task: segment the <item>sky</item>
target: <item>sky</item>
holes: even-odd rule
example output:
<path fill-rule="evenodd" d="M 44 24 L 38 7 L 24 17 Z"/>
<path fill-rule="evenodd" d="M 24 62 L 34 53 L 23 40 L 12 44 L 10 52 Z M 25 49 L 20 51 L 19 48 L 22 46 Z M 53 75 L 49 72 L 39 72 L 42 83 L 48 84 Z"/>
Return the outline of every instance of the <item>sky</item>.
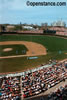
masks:
<path fill-rule="evenodd" d="M 67 0 L 0 0 L 0 24 L 7 24 L 5 23 L 12 24 L 19 24 L 21 21 L 22 25 L 24 23 L 31 24 L 35 24 L 48 23 L 49 25 L 54 22 L 62 19 L 62 22 L 63 20 L 66 24 L 67 26 Z M 40 6 L 42 7 L 38 6 L 37 7 L 27 6 L 26 3 L 27 1 L 34 2 L 44 2 L 42 1 L 49 2 L 47 1 L 51 2 L 55 1 L 56 2 L 66 2 L 66 6 L 42 6 L 44 7 Z"/>

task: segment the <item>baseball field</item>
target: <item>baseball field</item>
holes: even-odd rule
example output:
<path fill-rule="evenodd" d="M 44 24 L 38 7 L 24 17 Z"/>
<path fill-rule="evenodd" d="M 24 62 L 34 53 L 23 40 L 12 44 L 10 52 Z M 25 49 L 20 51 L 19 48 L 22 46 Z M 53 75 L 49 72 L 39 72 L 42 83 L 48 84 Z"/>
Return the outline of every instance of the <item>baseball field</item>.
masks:
<path fill-rule="evenodd" d="M 36 36 L 28 35 L 1 35 L 0 38 L 0 73 L 11 72 L 20 71 L 27 70 L 27 69 L 39 66 L 39 65 L 49 63 L 47 62 L 51 59 L 55 59 L 60 60 L 67 58 L 67 39 L 59 37 L 51 36 L 40 35 Z M 37 59 L 34 59 L 35 58 Z"/>

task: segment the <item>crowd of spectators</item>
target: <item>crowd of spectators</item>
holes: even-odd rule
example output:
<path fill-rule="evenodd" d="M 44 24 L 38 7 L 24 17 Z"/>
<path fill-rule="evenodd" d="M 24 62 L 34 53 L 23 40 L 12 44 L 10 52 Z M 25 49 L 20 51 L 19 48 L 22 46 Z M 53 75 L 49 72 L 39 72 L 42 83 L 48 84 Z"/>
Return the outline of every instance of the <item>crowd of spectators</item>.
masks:
<path fill-rule="evenodd" d="M 67 100 L 67 85 L 63 86 L 59 86 L 61 87 L 59 88 L 55 91 L 48 95 L 48 100 Z"/>
<path fill-rule="evenodd" d="M 0 78 L 0 100 L 20 100 L 20 78 L 18 77 L 3 77 L 5 78 Z"/>
<path fill-rule="evenodd" d="M 53 89 L 52 88 L 50 89 L 51 92 L 47 93 L 49 94 L 45 94 L 45 92 L 43 93 L 42 94 L 42 95 L 35 96 L 33 97 L 34 98 L 30 97 L 32 99 L 27 99 L 30 100 L 67 100 L 67 84 L 66 86 L 67 83 L 65 83 L 67 82 L 67 81 L 66 79 L 66 82 L 65 82 L 62 82 L 66 84 L 64 84 L 62 84 L 57 87 L 56 85 L 55 90 L 53 87 Z M 48 91 L 50 90 L 47 90 L 46 93 Z M 52 92 L 51 90 L 52 89 L 53 90 Z"/>
<path fill-rule="evenodd" d="M 17 76 L 10 76 L 12 77 L 8 76 L 3 77 L 1 78 L 0 76 L 0 100 L 21 100 L 21 98 L 25 98 L 30 97 L 34 95 L 37 95 L 44 92 L 45 91 L 59 83 L 66 80 L 67 78 L 67 66 L 66 62 L 59 62 L 61 63 L 56 63 L 49 67 L 43 68 L 36 71 L 27 73 L 23 75 Z M 60 89 L 56 90 L 56 91 L 49 95 L 48 96 L 48 100 L 52 100 L 51 98 L 53 98 L 53 100 L 63 100 L 65 99 L 60 99 L 65 97 L 67 96 L 67 86 L 64 87 L 60 87 Z M 55 99 L 57 98 L 61 98 L 59 99 Z"/>
<path fill-rule="evenodd" d="M 39 70 L 31 73 L 29 73 L 24 76 L 22 76 L 22 81 L 23 95 L 24 98 L 32 96 L 43 92 L 54 86 L 62 81 L 66 81 L 65 80 L 67 77 L 67 70 L 65 66 L 65 63 L 58 63 L 60 64 L 56 64 L 50 67 Z"/>

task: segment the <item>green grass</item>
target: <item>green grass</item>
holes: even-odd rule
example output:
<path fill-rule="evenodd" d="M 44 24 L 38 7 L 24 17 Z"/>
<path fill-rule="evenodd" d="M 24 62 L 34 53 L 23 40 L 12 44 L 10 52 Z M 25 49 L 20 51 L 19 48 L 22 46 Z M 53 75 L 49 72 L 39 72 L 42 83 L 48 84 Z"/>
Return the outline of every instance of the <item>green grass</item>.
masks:
<path fill-rule="evenodd" d="M 3 56 L 7 56 L 18 55 L 22 55 L 20 54 L 25 55 L 28 50 L 24 45 L 3 45 L 1 46 L 0 44 L 0 52 L 1 54 L 0 55 Z M 12 50 L 7 52 L 2 51 L 6 48 L 12 48 Z"/>
<path fill-rule="evenodd" d="M 17 71 L 21 71 L 25 69 L 32 68 L 30 67 L 35 67 L 43 63 L 48 63 L 49 59 L 55 59 L 59 60 L 67 58 L 67 55 L 64 53 L 67 53 L 67 39 L 62 38 L 58 37 L 44 36 L 31 36 L 27 35 L 29 36 L 17 35 L 2 35 L 4 36 L 0 36 L 0 41 L 30 41 L 42 44 L 43 45 L 48 49 L 48 54 L 45 56 L 38 56 L 38 59 L 31 60 L 27 59 L 27 57 L 14 58 L 6 59 L 0 59 L 0 73 L 3 72 L 10 72 Z M 61 53 L 58 52 L 61 51 Z"/>
<path fill-rule="evenodd" d="M 43 45 L 47 48 L 48 48 L 49 51 L 52 52 L 60 50 L 65 51 L 67 51 L 67 46 L 66 42 L 67 44 L 67 39 L 65 39 L 58 37 L 44 36 L 28 36 L 30 35 L 26 36 L 25 34 L 25 36 L 21 35 L 3 35 L 5 36 L 0 36 L 0 41 L 17 41 L 15 40 L 20 41 L 30 41 L 39 43 Z"/>

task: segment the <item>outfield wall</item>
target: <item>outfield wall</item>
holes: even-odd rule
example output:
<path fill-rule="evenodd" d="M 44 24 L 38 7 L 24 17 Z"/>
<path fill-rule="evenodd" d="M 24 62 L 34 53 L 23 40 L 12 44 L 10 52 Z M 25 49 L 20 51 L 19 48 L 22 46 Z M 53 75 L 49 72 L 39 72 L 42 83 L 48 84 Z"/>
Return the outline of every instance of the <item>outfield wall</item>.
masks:
<path fill-rule="evenodd" d="M 21 76 L 25 75 L 29 73 L 34 72 L 40 70 L 44 68 L 50 67 L 54 64 L 46 64 L 48 65 L 44 65 L 37 68 L 31 69 L 33 70 L 28 70 L 24 72 L 19 72 L 21 73 L 16 72 L 12 74 L 4 74 L 2 75 L 1 73 L 0 78 L 5 77 L 10 77 Z"/>

